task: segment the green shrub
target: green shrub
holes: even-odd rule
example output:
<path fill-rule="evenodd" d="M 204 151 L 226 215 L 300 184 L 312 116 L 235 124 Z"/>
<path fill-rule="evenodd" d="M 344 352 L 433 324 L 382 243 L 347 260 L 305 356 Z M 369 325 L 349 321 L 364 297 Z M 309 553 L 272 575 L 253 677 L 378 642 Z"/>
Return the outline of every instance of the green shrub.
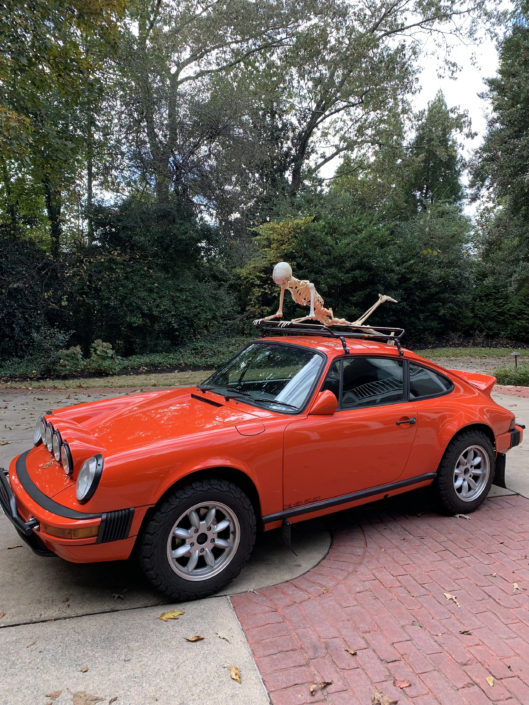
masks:
<path fill-rule="evenodd" d="M 120 362 L 110 344 L 98 339 L 91 344 L 91 355 L 86 368 L 91 372 L 106 375 L 114 375 L 120 370 Z"/>
<path fill-rule="evenodd" d="M 73 374 L 79 373 L 86 369 L 87 365 L 87 361 L 83 357 L 80 345 L 68 348 L 68 350 L 60 350 L 60 357 L 59 368 L 61 372 Z"/>
<path fill-rule="evenodd" d="M 517 367 L 511 366 L 498 368 L 491 373 L 497 378 L 497 383 L 501 385 L 529 386 L 529 365 L 523 364 Z"/>

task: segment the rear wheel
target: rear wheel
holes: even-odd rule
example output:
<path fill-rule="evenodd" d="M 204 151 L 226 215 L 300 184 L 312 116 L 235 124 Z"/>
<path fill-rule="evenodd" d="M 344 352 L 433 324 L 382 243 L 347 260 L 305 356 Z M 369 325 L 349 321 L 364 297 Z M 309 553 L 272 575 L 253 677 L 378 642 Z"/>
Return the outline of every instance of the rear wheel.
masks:
<path fill-rule="evenodd" d="M 461 433 L 449 444 L 439 467 L 433 489 L 441 511 L 447 514 L 468 513 L 478 508 L 487 496 L 491 486 L 493 478 L 495 457 L 493 446 L 487 435 L 480 431 L 469 430 Z"/>
<path fill-rule="evenodd" d="M 249 499 L 239 487 L 225 480 L 208 479 L 193 482 L 177 490 L 162 502 L 150 519 L 141 537 L 138 549 L 139 561 L 147 577 L 160 590 L 175 600 L 185 600 L 201 598 L 214 593 L 223 588 L 237 576 L 249 559 L 255 542 L 256 526 L 255 512 Z"/>

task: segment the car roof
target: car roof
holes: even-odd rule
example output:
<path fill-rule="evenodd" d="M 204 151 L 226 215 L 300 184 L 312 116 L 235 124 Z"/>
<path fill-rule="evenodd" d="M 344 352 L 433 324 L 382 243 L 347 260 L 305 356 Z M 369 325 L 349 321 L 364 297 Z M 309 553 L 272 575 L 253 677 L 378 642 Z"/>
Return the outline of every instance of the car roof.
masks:
<path fill-rule="evenodd" d="M 325 354 L 331 358 L 344 355 L 344 349 L 340 339 L 330 339 L 317 336 L 292 336 L 267 337 L 254 342 L 272 342 L 296 345 L 314 349 Z M 346 338 L 346 344 L 350 355 L 363 355 L 372 354 L 398 356 L 398 348 L 394 345 L 372 340 L 363 340 L 352 338 Z M 414 353 L 402 347 L 403 352 L 407 358 L 422 359 Z"/>

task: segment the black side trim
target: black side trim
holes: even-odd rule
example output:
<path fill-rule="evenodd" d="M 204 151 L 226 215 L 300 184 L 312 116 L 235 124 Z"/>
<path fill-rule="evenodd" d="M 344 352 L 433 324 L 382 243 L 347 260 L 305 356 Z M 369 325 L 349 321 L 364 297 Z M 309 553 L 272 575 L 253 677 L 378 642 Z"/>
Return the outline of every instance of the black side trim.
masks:
<path fill-rule="evenodd" d="M 371 488 L 354 493 L 333 498 L 308 505 L 293 507 L 280 512 L 263 517 L 263 523 L 268 523 L 307 513 L 309 513 L 373 496 L 430 480 L 434 480 L 437 473 L 428 473 L 422 475 L 385 485 Z"/>
<path fill-rule="evenodd" d="M 220 407 L 224 405 L 222 404 L 214 401 L 194 394 L 191 394 L 191 398 L 198 400 L 216 407 Z"/>
<path fill-rule="evenodd" d="M 498 453 L 496 458 L 495 465 L 495 470 L 492 484 L 502 488 L 506 488 L 505 471 L 506 473 L 506 455 L 503 453 Z"/>
<path fill-rule="evenodd" d="M 520 430 L 519 429 L 515 427 L 514 429 L 510 429 L 511 439 L 510 448 L 512 448 L 519 445 L 521 436 Z"/>
<path fill-rule="evenodd" d="M 119 510 L 111 512 L 103 513 L 96 543 L 105 543 L 124 539 L 128 538 L 135 510 L 133 507 L 129 509 Z"/>
<path fill-rule="evenodd" d="M 21 484 L 24 489 L 31 498 L 44 509 L 59 516 L 66 518 L 82 520 L 100 518 L 101 514 L 90 514 L 67 508 L 48 497 L 34 484 L 29 475 L 26 466 L 26 458 L 30 450 L 28 450 L 19 457 L 16 462 L 16 473 Z"/>

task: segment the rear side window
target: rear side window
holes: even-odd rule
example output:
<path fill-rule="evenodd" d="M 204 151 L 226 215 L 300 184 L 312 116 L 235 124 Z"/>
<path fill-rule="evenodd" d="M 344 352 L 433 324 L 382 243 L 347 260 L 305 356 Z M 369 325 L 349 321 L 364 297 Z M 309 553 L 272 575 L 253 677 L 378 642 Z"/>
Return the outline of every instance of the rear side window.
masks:
<path fill-rule="evenodd" d="M 437 395 L 444 394 L 452 390 L 453 386 L 451 382 L 446 378 L 429 369 L 410 363 L 409 369 L 410 379 L 410 400 Z"/>
<path fill-rule="evenodd" d="M 404 401 L 403 364 L 402 360 L 398 360 L 375 357 L 359 357 L 343 361 L 343 376 L 342 409 L 350 409 L 358 407 L 373 406 Z"/>

